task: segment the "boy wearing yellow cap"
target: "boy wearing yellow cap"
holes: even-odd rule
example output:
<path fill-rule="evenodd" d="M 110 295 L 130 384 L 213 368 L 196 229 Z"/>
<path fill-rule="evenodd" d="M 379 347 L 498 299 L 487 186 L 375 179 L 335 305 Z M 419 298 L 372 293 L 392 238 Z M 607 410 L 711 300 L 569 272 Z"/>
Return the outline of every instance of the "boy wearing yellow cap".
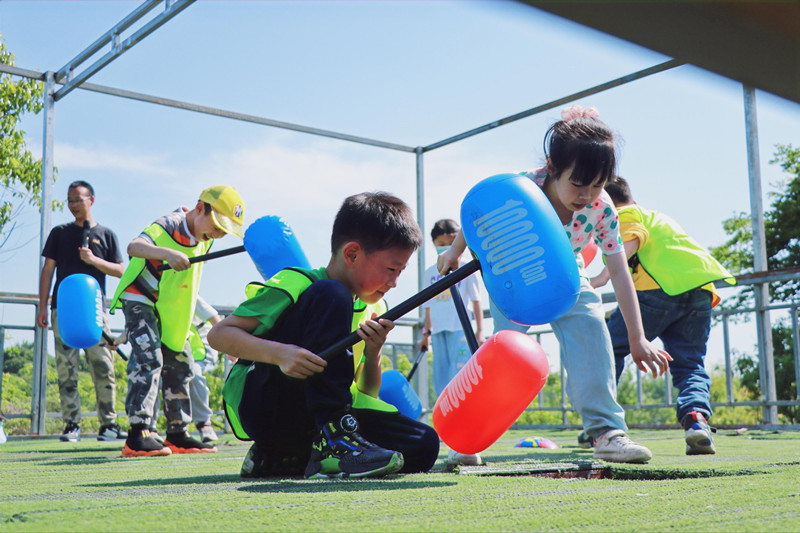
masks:
<path fill-rule="evenodd" d="M 192 377 L 191 362 L 183 351 L 189 332 L 198 292 L 203 262 L 190 263 L 190 258 L 208 253 L 214 240 L 230 233 L 242 238 L 244 203 L 234 187 L 217 185 L 203 191 L 195 207 L 190 210 L 182 207 L 160 218 L 150 225 L 128 245 L 127 251 L 131 259 L 121 279 L 111 304 L 111 312 L 123 308 L 126 334 L 133 348 L 128 365 L 128 389 L 125 406 L 131 428 L 122 453 L 122 457 L 155 456 L 183 453 L 216 452 L 216 447 L 193 439 L 186 430 L 191 420 L 191 407 L 188 384 Z M 163 393 L 164 409 L 167 421 L 167 435 L 164 443 L 150 434 L 151 418 L 158 393 L 159 376 Z M 167 263 L 171 269 L 160 272 L 157 267 Z"/>

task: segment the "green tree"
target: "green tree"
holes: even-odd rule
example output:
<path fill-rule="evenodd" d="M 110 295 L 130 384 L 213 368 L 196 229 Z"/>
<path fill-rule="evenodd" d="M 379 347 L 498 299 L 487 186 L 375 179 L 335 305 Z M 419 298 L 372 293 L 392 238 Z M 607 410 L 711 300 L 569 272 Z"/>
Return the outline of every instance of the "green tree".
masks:
<path fill-rule="evenodd" d="M 800 267 L 800 172 L 800 150 L 789 145 L 778 144 L 771 164 L 779 164 L 787 178 L 777 185 L 780 190 L 769 194 L 772 200 L 770 208 L 765 213 L 765 243 L 769 269 Z M 722 245 L 711 250 L 714 256 L 733 272 L 747 272 L 753 270 L 752 233 L 749 216 L 742 212 L 723 222 L 723 226 L 730 239 Z M 776 391 L 779 399 L 795 398 L 796 389 L 791 328 L 779 322 L 773 329 L 774 358 L 776 375 Z M 737 362 L 737 368 L 741 375 L 743 387 L 749 391 L 752 397 L 758 398 L 760 389 L 758 363 L 754 356 L 744 355 Z M 771 299 L 784 301 L 797 297 L 800 287 L 798 279 L 769 284 Z M 739 291 L 734 307 L 752 305 L 753 292 L 750 286 Z M 796 407 L 780 406 L 777 411 L 791 422 L 797 422 L 800 415 Z"/>
<path fill-rule="evenodd" d="M 18 80 L 7 74 L 0 73 L 0 181 L 4 187 L 0 191 L 0 248 L 5 243 L 14 226 L 11 222 L 14 216 L 26 205 L 40 206 L 41 174 L 41 162 L 27 150 L 23 131 L 18 128 L 20 116 L 26 112 L 39 113 L 42 108 L 43 85 L 40 81 L 25 79 Z M 14 55 L 6 48 L 0 34 L 0 63 L 14 66 Z M 55 207 L 60 206 L 60 202 L 54 202 Z"/>
<path fill-rule="evenodd" d="M 33 360 L 33 343 L 29 342 L 26 342 L 21 344 L 15 345 L 4 350 L 4 362 L 3 369 L 4 373 L 15 374 L 15 375 L 19 374 L 23 367 L 28 363 L 32 364 Z"/>

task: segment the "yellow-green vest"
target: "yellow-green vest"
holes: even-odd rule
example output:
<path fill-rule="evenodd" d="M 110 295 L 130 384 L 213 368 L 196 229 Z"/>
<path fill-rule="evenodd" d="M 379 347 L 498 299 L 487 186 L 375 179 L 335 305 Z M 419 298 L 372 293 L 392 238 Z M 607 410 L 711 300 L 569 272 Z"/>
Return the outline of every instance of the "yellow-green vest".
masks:
<path fill-rule="evenodd" d="M 637 253 L 639 264 L 658 284 L 665 293 L 671 296 L 681 294 L 721 279 L 732 285 L 736 283 L 735 278 L 703 247 L 687 234 L 679 224 L 669 217 L 657 211 L 649 210 L 635 204 L 617 209 L 621 213 L 630 211 L 647 230 L 649 235 L 645 243 L 639 249 Z"/>
<path fill-rule="evenodd" d="M 161 344 L 176 352 L 183 352 L 193 317 L 203 266 L 203 262 L 198 262 L 186 270 L 178 272 L 172 269 L 161 272 L 158 284 L 158 297 L 155 303 L 156 313 L 159 319 Z M 178 243 L 158 223 L 153 223 L 144 230 L 157 246 L 182 252 L 190 258 L 206 254 L 213 243 L 213 240 L 201 241 L 193 246 L 184 246 Z M 123 306 L 119 300 L 125 289 L 133 284 L 146 267 L 146 258 L 132 257 L 120 281 L 111 304 L 111 312 Z"/>
<path fill-rule="evenodd" d="M 201 335 L 195 326 L 191 324 L 188 336 L 188 341 L 193 356 L 193 360 L 198 362 L 203 360 L 206 358 L 207 352 L 206 346 Z"/>

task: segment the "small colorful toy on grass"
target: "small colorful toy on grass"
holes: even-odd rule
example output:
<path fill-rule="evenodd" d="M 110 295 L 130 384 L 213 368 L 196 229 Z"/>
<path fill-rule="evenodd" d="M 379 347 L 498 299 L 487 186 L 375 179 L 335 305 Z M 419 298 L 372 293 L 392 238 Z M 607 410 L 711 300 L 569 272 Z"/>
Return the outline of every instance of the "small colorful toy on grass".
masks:
<path fill-rule="evenodd" d="M 515 446 L 516 447 L 539 448 L 543 448 L 556 449 L 560 447 L 557 444 L 550 440 L 546 438 L 538 437 L 526 437 L 519 440 Z"/>

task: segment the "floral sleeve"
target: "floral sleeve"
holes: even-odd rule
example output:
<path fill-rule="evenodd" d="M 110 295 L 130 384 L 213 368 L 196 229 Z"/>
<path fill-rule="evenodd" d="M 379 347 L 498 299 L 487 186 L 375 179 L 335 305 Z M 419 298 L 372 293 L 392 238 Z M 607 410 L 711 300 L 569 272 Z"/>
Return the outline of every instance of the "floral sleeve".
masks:
<path fill-rule="evenodd" d="M 596 215 L 594 238 L 595 243 L 604 255 L 612 255 L 624 251 L 620 234 L 619 221 L 619 216 L 605 190 L 601 195 L 592 205 L 592 210 Z"/>

